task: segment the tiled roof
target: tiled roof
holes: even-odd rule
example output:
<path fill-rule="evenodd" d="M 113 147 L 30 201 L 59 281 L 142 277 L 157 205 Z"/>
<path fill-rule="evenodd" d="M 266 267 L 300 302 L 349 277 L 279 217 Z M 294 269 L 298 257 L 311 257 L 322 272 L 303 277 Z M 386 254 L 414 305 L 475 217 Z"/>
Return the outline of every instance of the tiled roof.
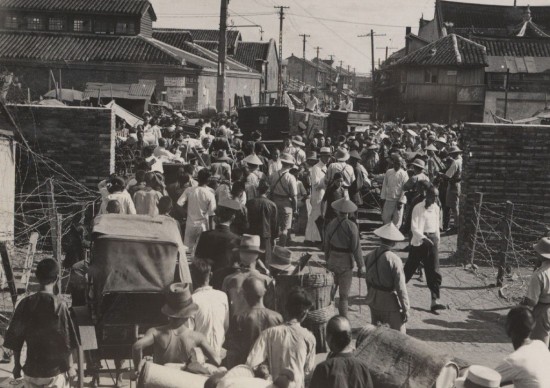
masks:
<path fill-rule="evenodd" d="M 149 1 L 147 0 L 0 0 L 0 9 L 23 10 L 58 12 L 98 13 L 105 14 L 118 14 L 141 15 L 148 10 L 153 13 L 153 20 L 156 20 L 156 17 Z"/>
<path fill-rule="evenodd" d="M 114 36 L 67 34 L 40 32 L 0 31 L 0 60 L 18 60 L 62 62 L 115 63 L 129 63 L 175 65 L 182 65 L 181 60 L 153 44 L 145 38 L 140 36 Z"/>
<path fill-rule="evenodd" d="M 455 66 L 486 66 L 488 63 L 485 48 L 477 43 L 454 34 L 449 34 L 443 38 L 411 53 L 397 61 L 396 65 L 411 65 L 444 66 L 448 65 Z"/>
<path fill-rule="evenodd" d="M 508 35 L 510 27 L 514 27 L 523 21 L 523 16 L 527 8 L 526 6 L 496 5 L 466 3 L 443 0 L 436 1 L 436 10 L 438 19 L 443 23 L 453 23 L 452 31 L 456 33 L 462 33 L 473 27 L 478 32 L 483 29 L 490 29 L 491 33 L 499 33 Z M 531 6 L 530 9 L 533 22 L 546 31 L 550 29 L 550 6 Z"/>
<path fill-rule="evenodd" d="M 208 50 L 213 51 L 217 51 L 218 49 L 218 45 L 219 45 L 217 41 L 196 41 L 196 40 L 193 42 Z"/>
<path fill-rule="evenodd" d="M 473 36 L 471 40 L 486 47 L 488 57 L 489 56 L 507 56 L 522 57 L 526 56 L 533 57 L 550 57 L 550 39 L 546 39 L 542 38 L 538 39 L 532 38 L 492 38 L 480 36 Z"/>
<path fill-rule="evenodd" d="M 219 39 L 219 30 L 213 29 L 188 29 L 187 31 L 191 33 L 194 41 L 213 41 L 217 42 Z M 236 30 L 227 31 L 227 39 L 228 45 L 236 46 L 235 45 L 240 36 L 240 32 Z"/>
<path fill-rule="evenodd" d="M 267 60 L 271 43 L 272 42 L 239 42 L 237 46 L 235 55 L 233 56 L 235 60 L 253 69 L 257 67 L 257 60 Z"/>
<path fill-rule="evenodd" d="M 160 29 L 154 28 L 152 36 L 153 38 L 161 41 L 178 48 L 183 49 L 185 43 L 188 42 L 193 41 L 191 34 L 187 31 L 183 30 L 169 29 Z"/>

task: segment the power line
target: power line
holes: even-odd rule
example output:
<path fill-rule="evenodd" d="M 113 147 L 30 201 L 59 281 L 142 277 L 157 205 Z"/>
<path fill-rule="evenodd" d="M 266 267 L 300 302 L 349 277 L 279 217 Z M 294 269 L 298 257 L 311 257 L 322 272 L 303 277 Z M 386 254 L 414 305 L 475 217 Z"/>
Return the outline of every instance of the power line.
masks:
<path fill-rule="evenodd" d="M 304 18 L 314 19 L 320 21 L 325 21 L 341 23 L 361 25 L 372 26 L 382 27 L 397 28 L 404 28 L 408 26 L 400 25 L 393 25 L 381 24 L 371 23 L 359 22 L 348 20 L 328 18 L 317 17 L 312 15 L 311 16 L 292 13 L 291 15 Z"/>

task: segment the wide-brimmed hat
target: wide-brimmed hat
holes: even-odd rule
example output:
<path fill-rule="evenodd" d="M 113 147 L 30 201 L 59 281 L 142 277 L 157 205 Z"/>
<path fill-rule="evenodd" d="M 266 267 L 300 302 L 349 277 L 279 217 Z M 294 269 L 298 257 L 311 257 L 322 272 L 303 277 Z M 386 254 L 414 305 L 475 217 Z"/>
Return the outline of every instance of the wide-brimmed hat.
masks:
<path fill-rule="evenodd" d="M 421 159 L 415 159 L 411 164 L 411 166 L 415 166 L 424 169 L 425 167 L 425 161 Z"/>
<path fill-rule="evenodd" d="M 235 130 L 233 132 L 233 136 L 238 137 L 242 137 L 243 135 L 240 129 L 241 128 L 235 128 Z"/>
<path fill-rule="evenodd" d="M 342 198 L 333 202 L 332 201 L 331 207 L 335 210 L 342 213 L 352 213 L 356 212 L 358 208 L 357 207 L 352 201 L 345 198 Z"/>
<path fill-rule="evenodd" d="M 316 152 L 314 151 L 309 151 L 311 152 L 307 152 L 306 157 L 307 160 L 318 160 L 318 156 Z"/>
<path fill-rule="evenodd" d="M 447 144 L 447 139 L 444 137 L 438 137 L 435 141 L 440 143 Z"/>
<path fill-rule="evenodd" d="M 436 152 L 439 150 L 432 144 L 429 145 L 423 150 L 428 151 L 432 151 Z"/>
<path fill-rule="evenodd" d="M 344 162 L 348 160 L 350 157 L 350 155 L 347 150 L 339 148 L 335 153 L 334 157 L 335 157 L 336 160 L 340 162 Z"/>
<path fill-rule="evenodd" d="M 455 380 L 455 388 L 495 388 L 500 387 L 501 379 L 501 375 L 496 371 L 490 368 L 483 366 L 477 365 L 473 365 L 468 368 L 467 373 L 463 376 Z"/>
<path fill-rule="evenodd" d="M 260 236 L 256 235 L 243 234 L 241 237 L 239 247 L 232 249 L 235 251 L 249 252 L 262 253 L 265 251 L 260 248 Z"/>
<path fill-rule="evenodd" d="M 259 157 L 254 154 L 252 154 L 243 159 L 243 161 L 249 164 L 259 166 L 263 165 L 263 163 Z"/>
<path fill-rule="evenodd" d="M 534 249 L 539 255 L 548 260 L 550 260 L 550 238 L 546 237 L 542 238 L 535 244 L 533 246 Z"/>
<path fill-rule="evenodd" d="M 329 156 L 331 155 L 331 151 L 330 147 L 321 147 L 320 150 L 319 154 L 323 156 Z"/>
<path fill-rule="evenodd" d="M 360 160 L 361 160 L 361 157 L 358 151 L 354 150 L 350 152 L 350 155 L 349 153 L 351 159 Z"/>
<path fill-rule="evenodd" d="M 282 153 L 280 156 L 279 160 L 283 163 L 289 165 L 293 165 L 295 164 L 295 160 L 293 156 L 287 153 Z"/>
<path fill-rule="evenodd" d="M 280 270 L 289 270 L 295 268 L 294 264 L 298 261 L 292 257 L 292 251 L 286 248 L 276 245 L 273 249 L 272 255 L 272 259 L 269 265 L 274 268 Z"/>
<path fill-rule="evenodd" d="M 406 240 L 404 236 L 395 225 L 391 222 L 375 230 L 373 233 L 379 237 L 387 240 L 394 241 L 401 241 Z"/>
<path fill-rule="evenodd" d="M 188 284 L 179 283 L 170 284 L 166 297 L 166 304 L 162 307 L 161 312 L 165 315 L 172 318 L 188 318 L 194 316 L 198 310 L 198 306 L 193 301 L 191 291 Z"/>
<path fill-rule="evenodd" d="M 296 145 L 303 147 L 305 146 L 305 143 L 303 143 L 303 140 L 301 136 L 294 136 L 292 139 L 292 143 L 294 143 Z"/>
<path fill-rule="evenodd" d="M 219 150 L 216 155 L 215 158 L 217 161 L 224 161 L 231 162 L 232 160 L 227 154 L 226 150 Z"/>
<path fill-rule="evenodd" d="M 314 134 L 315 137 L 320 136 L 324 136 L 324 132 L 323 131 L 319 129 L 320 130 L 316 130 Z"/>
<path fill-rule="evenodd" d="M 449 154 L 462 153 L 462 150 L 460 149 L 456 146 L 452 146 L 448 151 Z"/>

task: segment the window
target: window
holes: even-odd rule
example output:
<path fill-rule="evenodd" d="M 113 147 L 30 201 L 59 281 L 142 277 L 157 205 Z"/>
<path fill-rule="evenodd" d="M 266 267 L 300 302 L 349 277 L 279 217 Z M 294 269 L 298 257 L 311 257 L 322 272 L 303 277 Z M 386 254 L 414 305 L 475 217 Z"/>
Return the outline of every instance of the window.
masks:
<path fill-rule="evenodd" d="M 97 34 L 113 34 L 114 32 L 113 24 L 111 22 L 102 20 L 98 20 L 94 22 L 94 32 Z"/>
<path fill-rule="evenodd" d="M 19 27 L 19 20 L 17 16 L 6 16 L 5 19 L 5 28 L 10 29 L 18 29 Z"/>
<path fill-rule="evenodd" d="M 89 20 L 85 19 L 74 19 L 73 24 L 73 31 L 78 32 L 91 32 L 91 24 Z"/>
<path fill-rule="evenodd" d="M 424 82 L 427 83 L 437 83 L 438 81 L 438 79 L 437 74 L 429 70 L 425 70 L 424 75 Z"/>
<path fill-rule="evenodd" d="M 33 16 L 29 16 L 31 17 L 27 17 L 27 28 L 30 30 L 42 30 L 44 27 L 42 18 Z"/>
<path fill-rule="evenodd" d="M 116 33 L 119 34 L 134 34 L 135 32 L 135 24 L 132 22 L 117 22 L 116 27 Z"/>
<path fill-rule="evenodd" d="M 48 23 L 48 29 L 52 31 L 60 31 L 64 30 L 64 21 L 62 18 L 50 17 Z"/>

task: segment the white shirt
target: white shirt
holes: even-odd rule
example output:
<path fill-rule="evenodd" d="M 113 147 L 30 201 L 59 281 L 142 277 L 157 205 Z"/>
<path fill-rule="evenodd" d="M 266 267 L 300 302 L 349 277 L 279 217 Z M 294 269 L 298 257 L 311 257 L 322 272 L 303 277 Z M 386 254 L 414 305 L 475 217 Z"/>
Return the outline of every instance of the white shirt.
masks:
<path fill-rule="evenodd" d="M 434 203 L 426 209 L 426 204 L 425 200 L 416 205 L 413 210 L 411 218 L 411 227 L 412 237 L 411 244 L 414 246 L 422 246 L 423 240 L 427 233 L 436 233 L 438 240 L 440 236 L 440 209 L 438 205 Z"/>
<path fill-rule="evenodd" d="M 526 297 L 536 303 L 542 302 L 543 303 L 550 303 L 550 260 L 545 260 L 539 268 L 535 271 L 531 277 L 529 285 L 527 291 Z"/>
<path fill-rule="evenodd" d="M 407 172 L 402 168 L 397 172 L 392 168 L 387 171 L 384 177 L 381 193 L 381 199 L 386 200 L 394 201 L 398 201 L 402 203 L 406 203 L 406 199 L 403 187 L 409 178 Z"/>
<path fill-rule="evenodd" d="M 452 178 L 457 172 L 457 171 L 460 172 L 462 171 L 462 157 L 458 155 L 457 159 L 453 160 L 453 161 L 451 165 L 448 170 L 447 169 L 446 175 L 448 178 Z"/>
<path fill-rule="evenodd" d="M 550 387 L 550 353 L 545 344 L 539 340 L 534 340 L 530 343 L 522 346 L 505 358 L 501 364 L 496 369 L 502 377 L 502 383 L 513 383 L 515 388 L 541 388 Z"/>
<path fill-rule="evenodd" d="M 107 193 L 104 197 L 102 194 L 102 201 L 99 214 L 106 214 L 107 212 L 106 210 L 108 202 L 111 200 L 117 200 L 120 205 L 120 214 L 129 214 L 133 215 L 137 213 L 132 199 L 129 193 L 125 190 L 121 192 L 112 193 L 112 194 L 105 190 Z"/>
<path fill-rule="evenodd" d="M 306 109 L 308 109 L 312 111 L 316 111 L 318 108 L 318 99 L 314 96 L 310 98 L 306 105 Z"/>
<path fill-rule="evenodd" d="M 346 104 L 344 100 L 345 107 L 345 110 L 349 112 L 352 111 L 353 111 L 353 102 L 351 100 Z"/>
<path fill-rule="evenodd" d="M 196 289 L 192 296 L 193 302 L 200 307 L 194 319 L 195 323 L 195 330 L 204 334 L 208 342 L 220 357 L 223 344 L 225 340 L 225 323 L 229 318 L 229 313 L 228 300 L 227 296 L 224 292 L 216 290 L 209 286 Z"/>
<path fill-rule="evenodd" d="M 155 172 L 156 171 L 163 173 L 164 173 L 162 160 L 160 158 L 156 157 L 153 155 L 145 159 L 147 163 L 153 160 L 154 158 L 155 162 L 151 165 L 151 171 Z"/>
<path fill-rule="evenodd" d="M 310 178 L 312 191 L 311 192 L 311 206 L 320 206 L 323 197 L 325 192 L 326 188 L 324 180 L 327 170 L 327 166 L 322 162 L 320 161 L 316 164 L 310 168 Z"/>
<path fill-rule="evenodd" d="M 268 176 L 269 176 L 278 171 L 282 169 L 282 162 L 279 160 L 275 161 L 273 160 L 269 160 L 268 163 Z"/>
<path fill-rule="evenodd" d="M 199 186 L 195 187 L 191 187 L 186 189 L 177 201 L 178 206 L 182 206 L 186 203 L 188 203 L 187 212 L 187 223 L 196 226 L 208 223 L 208 219 L 210 216 L 214 216 L 216 208 L 216 201 L 214 193 L 209 187 L 203 186 Z"/>

